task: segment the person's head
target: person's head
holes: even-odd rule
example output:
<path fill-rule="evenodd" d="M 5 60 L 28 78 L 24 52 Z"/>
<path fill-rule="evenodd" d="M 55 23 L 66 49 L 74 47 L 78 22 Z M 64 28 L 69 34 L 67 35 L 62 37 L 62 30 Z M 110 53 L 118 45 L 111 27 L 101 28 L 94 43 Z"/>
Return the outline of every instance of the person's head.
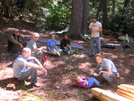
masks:
<path fill-rule="evenodd" d="M 13 31 L 13 34 L 16 36 L 20 35 L 19 34 L 19 29 L 15 28 Z"/>
<path fill-rule="evenodd" d="M 36 42 L 39 38 L 39 34 L 37 33 L 33 33 L 32 36 L 32 40 Z"/>
<path fill-rule="evenodd" d="M 22 56 L 26 59 L 31 56 L 31 49 L 26 47 L 27 48 L 23 48 L 22 52 Z"/>
<path fill-rule="evenodd" d="M 64 36 L 65 41 L 66 40 L 68 39 L 68 35 L 66 33 Z"/>
<path fill-rule="evenodd" d="M 53 41 L 55 39 L 55 35 L 53 34 L 51 34 L 50 37 Z"/>
<path fill-rule="evenodd" d="M 81 77 L 80 76 L 76 76 L 74 80 L 75 84 L 79 83 L 80 81 L 81 83 Z"/>
<path fill-rule="evenodd" d="M 96 62 L 98 63 L 102 63 L 103 59 L 103 53 L 99 53 L 95 55 Z"/>
<path fill-rule="evenodd" d="M 95 23 L 97 20 L 97 16 L 93 16 L 92 19 L 93 22 Z"/>

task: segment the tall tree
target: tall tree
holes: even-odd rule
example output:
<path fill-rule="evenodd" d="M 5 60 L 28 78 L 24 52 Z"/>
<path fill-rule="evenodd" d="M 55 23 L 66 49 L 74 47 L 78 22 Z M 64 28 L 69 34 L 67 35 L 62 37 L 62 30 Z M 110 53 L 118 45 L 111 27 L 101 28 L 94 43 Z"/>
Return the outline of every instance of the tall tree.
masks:
<path fill-rule="evenodd" d="M 86 34 L 87 32 L 88 21 L 89 9 L 89 0 L 83 0 L 83 14 L 82 27 L 82 34 Z"/>
<path fill-rule="evenodd" d="M 107 0 L 101 0 L 101 2 L 103 2 L 102 8 L 103 14 L 103 29 L 107 29 L 108 23 L 107 8 Z"/>
<path fill-rule="evenodd" d="M 2 0 L 2 12 L 3 16 L 7 18 L 11 17 L 11 1 L 9 0 Z"/>
<path fill-rule="evenodd" d="M 88 18 L 89 5 L 87 4 L 89 4 L 89 0 L 72 0 L 72 11 L 71 20 L 69 32 L 71 37 L 78 39 L 81 38 L 81 34 L 85 34 L 87 30 L 87 26 Z"/>
<path fill-rule="evenodd" d="M 76 39 L 80 38 L 80 34 L 82 34 L 82 20 L 83 12 L 82 14 L 83 8 L 83 0 L 72 0 L 72 13 L 71 18 L 70 31 L 71 37 L 76 38 Z"/>

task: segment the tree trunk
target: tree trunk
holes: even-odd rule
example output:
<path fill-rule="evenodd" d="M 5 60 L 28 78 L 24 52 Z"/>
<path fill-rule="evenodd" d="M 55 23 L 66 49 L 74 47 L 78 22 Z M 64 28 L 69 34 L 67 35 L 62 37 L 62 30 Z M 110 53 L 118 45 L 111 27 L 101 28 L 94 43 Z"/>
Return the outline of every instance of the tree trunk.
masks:
<path fill-rule="evenodd" d="M 108 21 L 107 12 L 107 0 L 101 0 L 101 2 L 103 2 L 102 8 L 103 14 L 103 29 L 107 29 L 108 25 Z"/>
<path fill-rule="evenodd" d="M 112 15 L 116 14 L 115 13 L 115 0 L 111 0 L 113 1 L 112 11 Z"/>
<path fill-rule="evenodd" d="M 82 14 L 83 10 L 83 0 L 72 0 L 72 13 L 71 18 L 70 29 L 69 33 L 70 31 L 70 35 L 72 38 L 79 39 L 81 34 L 82 34 L 82 20 L 83 12 Z"/>
<path fill-rule="evenodd" d="M 89 14 L 88 16 L 89 12 L 89 0 L 83 0 L 83 18 L 82 25 L 83 23 L 82 28 L 82 34 L 87 34 L 88 24 L 88 18 Z"/>
<path fill-rule="evenodd" d="M 11 17 L 11 5 L 9 4 L 11 4 L 10 0 L 2 0 L 2 12 L 3 16 L 7 18 Z"/>
<path fill-rule="evenodd" d="M 99 13 L 102 9 L 102 5 L 103 1 L 102 3 L 101 0 L 99 2 L 99 4 L 96 16 L 98 17 L 99 15 Z"/>

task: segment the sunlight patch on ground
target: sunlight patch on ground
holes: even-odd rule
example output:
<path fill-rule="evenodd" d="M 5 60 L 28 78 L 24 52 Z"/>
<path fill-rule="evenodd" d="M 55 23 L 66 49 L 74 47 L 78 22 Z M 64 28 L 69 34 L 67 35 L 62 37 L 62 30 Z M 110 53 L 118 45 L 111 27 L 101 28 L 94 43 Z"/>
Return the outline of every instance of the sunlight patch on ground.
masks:
<path fill-rule="evenodd" d="M 82 63 L 77 67 L 80 69 L 84 71 L 89 71 L 89 70 L 91 67 L 92 66 L 91 63 L 87 62 L 83 63 Z"/>
<path fill-rule="evenodd" d="M 19 97 L 18 93 L 11 91 L 4 90 L 0 88 L 0 93 L 1 91 L 0 96 L 0 101 L 9 101 L 10 98 L 10 101 L 13 100 L 11 101 L 18 99 Z M 6 96 L 5 97 L 5 95 L 6 95 Z"/>
<path fill-rule="evenodd" d="M 125 69 L 124 72 L 126 74 L 130 73 L 130 69 Z"/>
<path fill-rule="evenodd" d="M 0 73 L 0 77 L 6 78 L 13 77 L 13 69 L 11 68 L 7 68 L 4 70 L 0 70 L 1 74 Z"/>
<path fill-rule="evenodd" d="M 87 58 L 87 55 L 83 54 L 79 54 L 77 55 L 72 55 L 72 57 L 77 58 Z"/>

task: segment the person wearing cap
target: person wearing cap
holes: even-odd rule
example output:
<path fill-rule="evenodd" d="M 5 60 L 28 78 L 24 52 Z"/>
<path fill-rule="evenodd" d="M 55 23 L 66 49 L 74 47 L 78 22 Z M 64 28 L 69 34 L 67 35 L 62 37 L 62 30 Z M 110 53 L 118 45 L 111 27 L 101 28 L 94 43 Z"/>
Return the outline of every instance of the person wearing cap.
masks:
<path fill-rule="evenodd" d="M 25 45 L 22 43 L 22 38 L 24 38 L 20 35 L 19 31 L 20 30 L 15 28 L 13 31 L 13 34 L 9 37 L 8 42 L 8 52 L 13 53 L 21 53 L 22 50 Z"/>
<path fill-rule="evenodd" d="M 26 47 L 27 48 L 23 48 L 21 55 L 18 56 L 15 60 L 13 64 L 13 76 L 19 80 L 22 81 L 28 80 L 30 76 L 30 82 L 31 84 L 29 85 L 37 87 L 40 85 L 37 85 L 37 70 L 40 70 L 43 74 L 43 75 L 47 76 L 47 71 L 39 61 L 38 59 L 32 56 L 31 55 L 31 51 L 30 49 Z"/>
<path fill-rule="evenodd" d="M 46 49 L 46 47 L 43 47 L 37 48 L 37 44 L 36 43 L 39 38 L 39 34 L 37 33 L 33 33 L 32 36 L 31 40 L 27 43 L 26 47 L 30 48 L 31 50 L 32 56 L 34 56 L 38 59 L 39 59 L 40 62 L 44 61 L 43 60 L 43 56 L 42 58 L 43 52 L 42 50 Z"/>
<path fill-rule="evenodd" d="M 90 57 L 94 56 L 95 54 L 94 47 L 96 43 L 97 51 L 96 53 L 100 53 L 101 52 L 101 48 L 100 37 L 100 32 L 102 32 L 102 25 L 98 20 L 97 22 L 97 18 L 98 17 L 94 16 L 92 17 L 92 21 L 89 26 L 89 31 L 91 32 L 91 36 L 89 37 L 91 37 L 90 46 Z"/>

